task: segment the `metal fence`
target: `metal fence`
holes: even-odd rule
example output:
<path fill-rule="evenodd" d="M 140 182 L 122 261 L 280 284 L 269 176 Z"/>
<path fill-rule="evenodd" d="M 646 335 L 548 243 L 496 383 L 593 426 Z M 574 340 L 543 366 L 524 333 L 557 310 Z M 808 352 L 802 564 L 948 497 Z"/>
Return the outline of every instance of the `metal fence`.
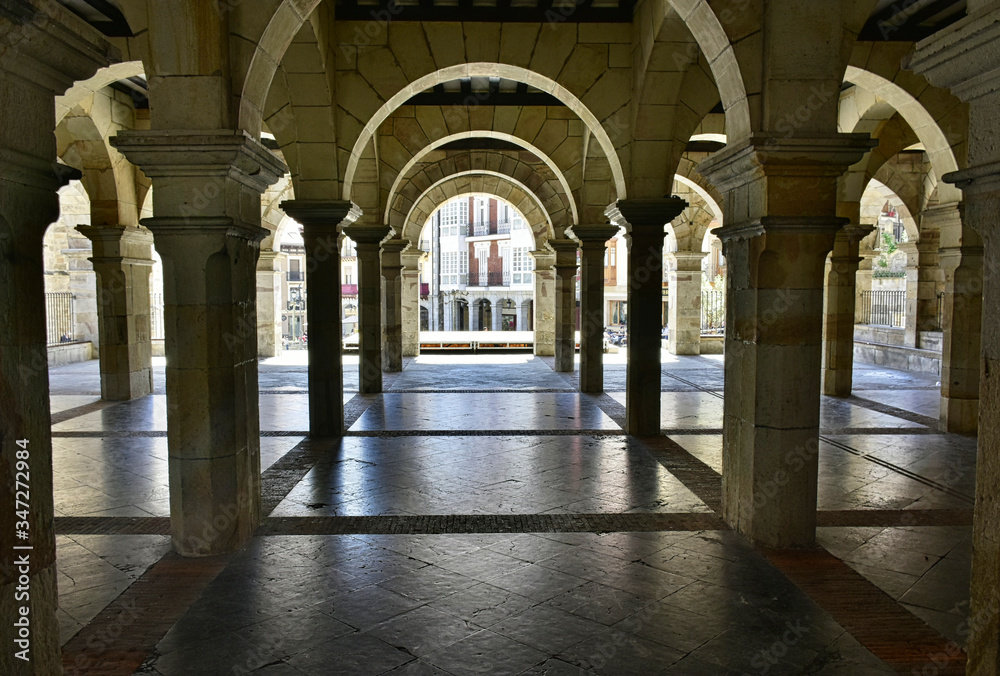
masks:
<path fill-rule="evenodd" d="M 885 326 L 900 328 L 905 327 L 906 291 L 862 291 L 856 314 L 856 323 L 864 325 Z"/>
<path fill-rule="evenodd" d="M 701 312 L 701 328 L 702 332 L 717 332 L 723 330 L 725 326 L 725 318 L 726 312 L 725 299 L 725 290 L 721 289 L 703 291 L 702 295 Z"/>
<path fill-rule="evenodd" d="M 509 273 L 491 271 L 485 274 L 481 273 L 473 273 L 468 275 L 467 286 L 472 287 L 501 286 L 510 286 L 511 282 Z"/>
<path fill-rule="evenodd" d="M 510 232 L 512 223 L 508 220 L 500 221 L 494 220 L 484 221 L 476 222 L 468 226 L 469 236 L 482 236 L 502 234 L 506 234 Z"/>
<path fill-rule="evenodd" d="M 156 340 L 161 340 L 165 338 L 164 329 L 164 307 L 162 294 L 151 294 L 150 299 L 151 321 L 151 339 Z"/>
<path fill-rule="evenodd" d="M 74 298 L 72 293 L 45 293 L 46 305 L 47 341 L 50 345 L 75 341 L 74 308 Z"/>

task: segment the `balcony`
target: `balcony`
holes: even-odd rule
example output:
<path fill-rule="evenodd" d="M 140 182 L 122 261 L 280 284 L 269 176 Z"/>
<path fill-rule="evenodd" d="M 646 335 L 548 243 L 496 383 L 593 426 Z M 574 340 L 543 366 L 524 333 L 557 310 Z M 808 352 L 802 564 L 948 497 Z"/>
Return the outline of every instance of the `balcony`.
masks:
<path fill-rule="evenodd" d="M 510 286 L 511 282 L 510 275 L 502 272 L 487 272 L 489 273 L 470 274 L 467 285 L 469 287 L 505 287 Z"/>
<path fill-rule="evenodd" d="M 429 283 L 425 283 L 421 282 L 420 285 L 420 296 L 429 296 Z"/>
<path fill-rule="evenodd" d="M 342 284 L 342 296 L 354 296 L 358 295 L 358 284 Z"/>
<path fill-rule="evenodd" d="M 511 230 L 511 222 L 508 220 L 501 221 L 491 220 L 489 221 L 477 222 L 469 225 L 469 237 L 474 237 L 505 234 L 509 234 Z"/>
<path fill-rule="evenodd" d="M 292 282 L 301 282 L 305 281 L 305 273 L 302 271 L 286 271 L 286 277 L 287 281 Z"/>

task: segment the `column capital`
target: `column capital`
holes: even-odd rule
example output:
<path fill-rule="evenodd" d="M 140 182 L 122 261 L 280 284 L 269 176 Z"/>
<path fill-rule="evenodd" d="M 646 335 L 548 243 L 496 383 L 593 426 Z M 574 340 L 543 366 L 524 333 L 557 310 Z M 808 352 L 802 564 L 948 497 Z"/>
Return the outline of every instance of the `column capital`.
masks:
<path fill-rule="evenodd" d="M 556 258 L 555 252 L 549 249 L 542 248 L 542 249 L 533 250 L 529 252 L 535 261 L 535 266 L 536 270 L 545 270 L 550 269 L 554 266 Z"/>
<path fill-rule="evenodd" d="M 392 234 L 393 230 L 390 226 L 381 224 L 363 224 L 355 222 L 342 227 L 342 232 L 359 245 L 373 246 L 377 246 L 384 240 Z"/>
<path fill-rule="evenodd" d="M 400 253 L 401 262 L 403 267 L 408 270 L 417 270 L 421 260 L 425 254 L 425 252 L 419 249 L 414 249 L 410 248 Z"/>
<path fill-rule="evenodd" d="M 76 228 L 93 243 L 93 255 L 90 260 L 96 264 L 107 262 L 119 263 L 126 262 L 137 264 L 152 265 L 150 248 L 153 244 L 153 233 L 143 228 L 119 226 L 104 226 L 82 225 Z"/>
<path fill-rule="evenodd" d="M 566 230 L 566 234 L 572 238 L 576 239 L 584 246 L 592 244 L 598 244 L 602 246 L 617 234 L 620 227 L 609 223 L 603 224 L 577 224 Z"/>
<path fill-rule="evenodd" d="M 985 7 L 978 11 L 974 11 L 950 26 L 917 43 L 916 49 L 908 58 L 904 58 L 903 67 L 925 76 L 930 83 L 936 86 L 949 89 L 958 97 L 965 101 L 996 93 L 1000 88 L 1000 66 L 995 57 L 996 46 L 1000 40 L 1000 27 L 995 8 Z"/>
<path fill-rule="evenodd" d="M 784 137 L 764 132 L 757 132 L 731 147 L 726 147 L 700 163 L 697 168 L 699 173 L 720 190 L 728 191 L 765 177 L 810 178 L 819 176 L 833 178 L 840 176 L 878 142 L 865 133 L 853 134 L 834 134 L 812 137 Z"/>
<path fill-rule="evenodd" d="M 383 254 L 394 254 L 399 255 L 410 246 L 410 240 L 404 239 L 394 239 L 389 239 L 382 242 L 381 247 Z"/>
<path fill-rule="evenodd" d="M 870 224 L 852 223 L 848 223 L 841 228 L 838 232 L 838 236 L 842 237 L 851 242 L 859 242 L 870 234 L 875 231 L 875 226 Z"/>
<path fill-rule="evenodd" d="M 723 226 L 714 231 L 724 244 L 734 241 L 751 239 L 755 237 L 767 235 L 819 235 L 833 237 L 849 222 L 846 218 L 826 216 L 797 216 L 793 217 L 777 216 L 764 216 L 757 220 L 741 224 Z"/>
<path fill-rule="evenodd" d="M 579 246 L 577 241 L 570 239 L 548 239 L 547 244 L 555 253 L 555 266 L 557 269 L 562 268 L 577 268 L 577 253 Z"/>
<path fill-rule="evenodd" d="M 328 230 L 335 230 L 339 235 L 339 229 L 346 225 L 353 223 L 362 215 L 362 209 L 349 200 L 300 200 L 288 200 L 281 202 L 279 206 L 285 213 L 311 231 Z"/>
<path fill-rule="evenodd" d="M 688 204 L 685 200 L 675 197 L 667 197 L 656 199 L 642 199 L 618 200 L 606 209 L 605 214 L 612 223 L 624 227 L 629 235 L 641 234 L 653 234 L 658 230 L 660 234 L 665 234 L 665 227 L 686 209 Z"/>
<path fill-rule="evenodd" d="M 148 177 L 177 179 L 192 178 L 232 179 L 253 190 L 262 193 L 288 171 L 287 166 L 271 151 L 243 130 L 194 131 L 188 130 L 147 130 L 143 131 L 121 130 L 109 140 L 112 146 L 121 152 Z"/>
<path fill-rule="evenodd" d="M 684 272 L 692 272 L 701 270 L 701 265 L 704 259 L 708 254 L 704 252 L 680 251 L 666 252 L 666 256 L 668 260 L 672 265 L 674 270 Z"/>

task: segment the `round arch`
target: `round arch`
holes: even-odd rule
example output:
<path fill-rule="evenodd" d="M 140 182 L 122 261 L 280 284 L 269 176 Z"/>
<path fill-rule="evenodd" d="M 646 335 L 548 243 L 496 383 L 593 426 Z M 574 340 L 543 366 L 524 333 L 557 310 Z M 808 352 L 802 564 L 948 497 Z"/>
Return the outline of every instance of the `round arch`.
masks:
<path fill-rule="evenodd" d="M 958 163 L 950 143 L 938 123 L 926 108 L 915 97 L 898 85 L 872 72 L 848 64 L 844 80 L 869 91 L 892 106 L 909 125 L 925 148 L 939 184 L 939 197 L 942 202 L 957 202 L 962 200 L 961 190 L 954 186 L 942 183 L 940 179 L 944 174 L 959 170 Z"/>
<path fill-rule="evenodd" d="M 551 237 L 554 231 L 548 212 L 532 191 L 519 181 L 503 174 L 479 170 L 470 170 L 443 178 L 426 189 L 406 214 L 401 238 L 417 241 L 426 222 L 445 202 L 460 197 L 477 194 L 489 194 L 507 202 L 519 211 L 531 230 L 536 249 Z M 504 194 L 501 186 L 509 188 Z"/>
<path fill-rule="evenodd" d="M 579 220 L 578 208 L 568 181 L 564 174 L 549 156 L 532 144 L 518 137 L 503 132 L 485 131 L 465 131 L 449 135 L 441 138 L 424 147 L 411 158 L 398 173 L 390 191 L 384 217 L 388 221 L 390 212 L 395 196 L 399 191 L 401 185 L 409 176 L 415 165 L 422 161 L 430 153 L 453 141 L 472 138 L 494 138 L 515 144 L 532 153 L 546 164 L 556 177 L 566 196 L 571 212 L 571 224 L 578 224 Z"/>
<path fill-rule="evenodd" d="M 128 61 L 110 65 L 99 69 L 90 79 L 78 81 L 62 95 L 55 97 L 56 113 L 56 124 L 58 125 L 69 112 L 74 107 L 83 101 L 86 97 L 115 82 L 132 77 L 144 75 L 144 67 L 141 61 Z"/>
<path fill-rule="evenodd" d="M 485 62 L 476 62 L 445 67 L 417 79 L 400 90 L 379 108 L 364 127 L 356 140 L 347 163 L 343 186 L 343 199 L 350 200 L 354 174 L 367 146 L 382 123 L 397 109 L 414 95 L 443 82 L 467 77 L 498 77 L 528 84 L 556 97 L 579 117 L 602 149 L 609 162 L 618 199 L 624 199 L 627 193 L 622 165 L 611 139 L 595 115 L 570 91 L 553 80 L 534 71 L 514 65 Z"/>

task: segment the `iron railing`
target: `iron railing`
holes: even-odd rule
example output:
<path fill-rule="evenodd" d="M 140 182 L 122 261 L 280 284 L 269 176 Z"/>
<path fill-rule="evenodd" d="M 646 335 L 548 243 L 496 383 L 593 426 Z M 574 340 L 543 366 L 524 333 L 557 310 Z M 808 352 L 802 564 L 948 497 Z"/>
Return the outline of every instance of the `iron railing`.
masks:
<path fill-rule="evenodd" d="M 476 274 L 474 273 L 468 275 L 468 281 L 467 286 L 471 287 L 504 286 L 510 286 L 511 282 L 510 274 L 501 272 L 492 272 Z"/>
<path fill-rule="evenodd" d="M 716 332 L 725 328 L 726 310 L 726 297 L 725 290 L 721 289 L 706 290 L 702 292 L 701 313 L 701 328 L 702 332 Z"/>
<path fill-rule="evenodd" d="M 151 294 L 150 299 L 151 323 L 151 340 L 161 340 L 165 338 L 164 323 L 164 306 L 162 294 Z"/>
<path fill-rule="evenodd" d="M 511 229 L 511 223 L 508 219 L 503 221 L 491 220 L 489 221 L 476 222 L 469 225 L 470 236 L 481 236 L 503 234 L 509 233 Z"/>
<path fill-rule="evenodd" d="M 856 324 L 903 328 L 905 323 L 906 291 L 862 291 L 857 307 L 856 318 Z"/>
<path fill-rule="evenodd" d="M 47 328 L 47 341 L 49 345 L 75 341 L 74 308 L 74 298 L 72 293 L 45 293 Z"/>
<path fill-rule="evenodd" d="M 286 277 L 288 281 L 297 282 L 305 281 L 305 273 L 302 271 L 286 271 Z"/>

